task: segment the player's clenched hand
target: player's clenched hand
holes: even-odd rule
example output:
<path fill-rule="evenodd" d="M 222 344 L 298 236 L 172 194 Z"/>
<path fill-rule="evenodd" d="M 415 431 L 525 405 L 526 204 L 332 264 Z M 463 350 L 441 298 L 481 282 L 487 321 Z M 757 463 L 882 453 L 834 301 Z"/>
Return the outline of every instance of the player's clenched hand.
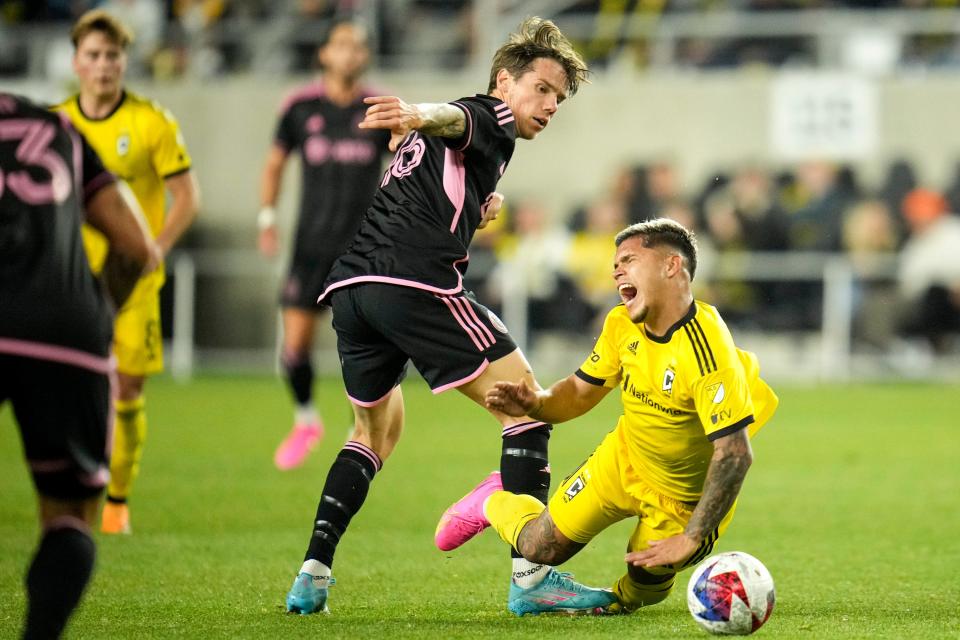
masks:
<path fill-rule="evenodd" d="M 358 124 L 360 129 L 385 129 L 390 130 L 392 134 L 389 146 L 390 151 L 395 151 L 400 143 L 410 131 L 415 129 L 422 124 L 421 114 L 415 105 L 411 105 L 396 96 L 375 96 L 364 98 L 364 103 L 371 105 L 367 110 L 363 121 Z"/>
<path fill-rule="evenodd" d="M 651 567 L 668 565 L 679 566 L 692 555 L 699 545 L 696 541 L 683 534 L 660 540 L 649 541 L 650 547 L 644 550 L 626 553 L 625 560 L 628 564 L 644 567 Z"/>
<path fill-rule="evenodd" d="M 504 196 L 498 192 L 491 192 L 487 197 L 481 207 L 481 221 L 477 229 L 483 229 L 492 221 L 496 219 L 504 201 Z"/>
<path fill-rule="evenodd" d="M 518 384 L 507 382 L 497 382 L 487 393 L 485 399 L 486 407 L 516 417 L 520 417 L 528 415 L 530 411 L 536 408 L 538 404 L 538 399 L 535 391 L 528 386 L 525 380 L 521 380 Z"/>

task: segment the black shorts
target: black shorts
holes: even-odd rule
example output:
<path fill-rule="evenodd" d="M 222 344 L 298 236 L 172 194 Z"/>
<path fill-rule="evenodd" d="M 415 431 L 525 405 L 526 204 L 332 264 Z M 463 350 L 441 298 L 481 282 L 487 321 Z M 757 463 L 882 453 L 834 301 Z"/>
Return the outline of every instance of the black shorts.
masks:
<path fill-rule="evenodd" d="M 102 492 L 109 478 L 109 458 L 108 445 L 113 416 L 109 373 L 58 362 L 0 353 L 0 405 L 10 399 L 20 431 L 26 457 L 37 490 L 41 495 L 64 500 L 77 500 L 96 496 Z"/>
<path fill-rule="evenodd" d="M 352 401 L 362 406 L 373 406 L 383 399 L 403 378 L 407 361 L 411 360 L 435 393 L 464 384 L 481 374 L 488 364 L 513 352 L 517 348 L 500 319 L 470 296 L 463 294 L 444 296 L 411 287 L 373 283 L 366 283 L 334 291 L 330 296 L 345 389 Z"/>
<path fill-rule="evenodd" d="M 324 256 L 314 256 L 307 258 L 295 255 L 281 290 L 280 303 L 282 307 L 294 307 L 315 312 L 322 310 L 317 301 L 324 289 L 323 285 L 338 254 L 332 254 Z"/>

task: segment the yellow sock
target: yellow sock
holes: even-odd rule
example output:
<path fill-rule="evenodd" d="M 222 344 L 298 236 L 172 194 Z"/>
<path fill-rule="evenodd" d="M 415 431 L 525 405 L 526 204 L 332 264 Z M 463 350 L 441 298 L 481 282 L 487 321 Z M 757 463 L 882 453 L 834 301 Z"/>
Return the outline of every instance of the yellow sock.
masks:
<path fill-rule="evenodd" d="M 138 473 L 147 430 L 144 398 L 141 396 L 131 401 L 119 400 L 115 401 L 116 417 L 113 448 L 110 467 L 111 476 L 107 492 L 111 498 L 124 499 L 128 497 L 132 484 Z"/>
<path fill-rule="evenodd" d="M 496 491 L 487 500 L 484 511 L 487 518 L 500 537 L 516 549 L 518 540 L 523 527 L 529 522 L 537 518 L 545 508 L 544 504 L 532 496 L 502 491 Z"/>
<path fill-rule="evenodd" d="M 618 604 L 624 613 L 630 613 L 641 607 L 656 604 L 667 598 L 674 584 L 675 574 L 663 576 L 663 581 L 653 584 L 641 584 L 630 578 L 629 574 L 624 574 L 614 586 L 613 590 L 618 600 Z"/>

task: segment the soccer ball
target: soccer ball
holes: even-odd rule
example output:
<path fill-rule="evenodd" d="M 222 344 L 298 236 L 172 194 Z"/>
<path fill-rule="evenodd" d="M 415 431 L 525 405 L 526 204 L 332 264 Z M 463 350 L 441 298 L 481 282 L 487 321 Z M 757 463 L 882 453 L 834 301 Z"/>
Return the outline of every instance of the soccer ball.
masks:
<path fill-rule="evenodd" d="M 687 598 L 689 611 L 696 622 L 710 633 L 728 635 L 748 635 L 759 629 L 769 618 L 775 604 L 775 591 L 772 577 L 764 565 L 756 558 L 743 552 L 727 552 L 708 557 L 694 571 L 687 586 Z"/>

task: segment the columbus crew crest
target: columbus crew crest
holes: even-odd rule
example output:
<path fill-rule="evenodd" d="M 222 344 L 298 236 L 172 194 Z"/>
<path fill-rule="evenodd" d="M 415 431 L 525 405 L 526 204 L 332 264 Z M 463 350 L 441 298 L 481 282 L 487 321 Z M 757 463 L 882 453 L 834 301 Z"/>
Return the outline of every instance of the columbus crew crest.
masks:
<path fill-rule="evenodd" d="M 672 389 L 676 374 L 674 370 L 669 366 L 664 373 L 662 385 L 662 392 L 668 396 L 672 395 Z"/>
<path fill-rule="evenodd" d="M 130 135 L 125 133 L 118 136 L 116 143 L 116 151 L 119 156 L 124 156 L 128 153 L 130 146 Z"/>

